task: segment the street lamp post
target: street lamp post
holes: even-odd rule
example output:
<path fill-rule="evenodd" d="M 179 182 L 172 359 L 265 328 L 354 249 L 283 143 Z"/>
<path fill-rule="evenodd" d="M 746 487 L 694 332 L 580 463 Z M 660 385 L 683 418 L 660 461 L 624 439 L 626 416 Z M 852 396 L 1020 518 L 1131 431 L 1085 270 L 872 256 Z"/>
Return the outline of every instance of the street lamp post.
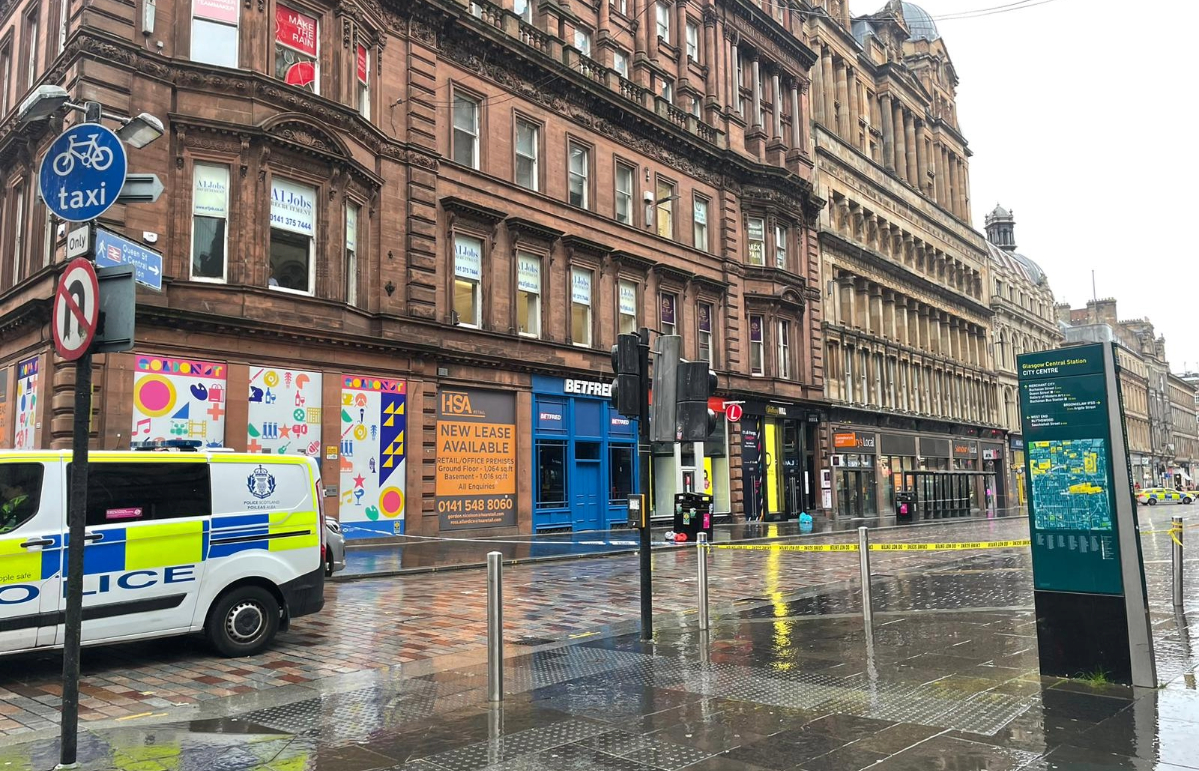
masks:
<path fill-rule="evenodd" d="M 92 380 L 92 355 L 86 350 L 76 361 L 70 493 L 67 548 L 63 662 L 63 685 L 60 730 L 60 770 L 77 768 L 77 746 L 85 534 L 87 496 L 89 433 Z M 83 113 L 84 124 L 101 124 L 105 117 L 101 103 L 87 100 L 81 104 L 71 102 L 67 91 L 60 86 L 46 85 L 35 90 L 19 107 L 18 120 L 22 125 L 44 120 L 64 108 Z M 106 116 L 121 125 L 115 135 L 120 141 L 139 149 L 163 135 L 163 123 L 146 112 L 134 117 Z M 94 230 L 95 217 L 101 216 L 101 211 L 88 220 Z M 52 210 L 54 201 L 47 201 Z M 59 213 L 66 220 L 72 217 Z"/>

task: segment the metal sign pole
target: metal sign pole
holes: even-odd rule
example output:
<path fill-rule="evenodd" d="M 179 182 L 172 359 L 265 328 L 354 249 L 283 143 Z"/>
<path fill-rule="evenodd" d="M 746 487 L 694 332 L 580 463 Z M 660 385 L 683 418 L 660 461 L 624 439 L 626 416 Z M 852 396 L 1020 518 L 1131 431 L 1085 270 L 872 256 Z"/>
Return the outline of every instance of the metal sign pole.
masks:
<path fill-rule="evenodd" d="M 639 535 L 640 603 L 641 639 L 647 641 L 652 640 L 653 634 L 651 536 L 650 521 L 652 448 L 650 439 L 649 402 L 650 381 L 649 376 L 649 329 L 642 327 L 640 331 L 639 357 L 640 387 L 640 412 L 638 426 L 639 478 L 643 494 L 642 507 L 642 524 Z"/>
<path fill-rule="evenodd" d="M 92 355 L 86 351 L 76 362 L 73 426 L 73 448 L 71 468 L 66 573 L 65 635 L 63 653 L 63 688 L 60 730 L 60 769 L 77 767 L 77 738 L 78 728 L 84 558 L 92 378 Z M 101 111 L 99 102 L 88 102 L 85 106 L 85 123 L 100 123 Z"/>

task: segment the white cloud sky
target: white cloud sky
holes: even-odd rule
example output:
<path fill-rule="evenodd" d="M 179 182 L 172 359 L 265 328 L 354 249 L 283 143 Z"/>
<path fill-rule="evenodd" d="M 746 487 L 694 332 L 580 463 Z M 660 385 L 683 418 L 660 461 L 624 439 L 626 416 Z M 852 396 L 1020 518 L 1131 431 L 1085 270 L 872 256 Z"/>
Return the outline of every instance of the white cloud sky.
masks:
<path fill-rule="evenodd" d="M 1148 317 L 1165 339 L 1173 371 L 1199 370 L 1199 340 L 1191 310 L 1199 305 L 1199 267 L 1188 240 L 1199 226 L 1195 180 L 1199 178 L 1199 141 L 1191 124 L 1196 112 L 1184 87 L 1192 53 L 1187 34 L 1199 24 L 1199 2 L 1170 0 L 1125 9 L 1113 1 L 1031 0 L 1026 8 L 969 19 L 936 21 L 959 76 L 958 97 L 959 118 L 974 155 L 970 164 L 973 225 L 982 231 L 984 215 L 998 202 L 1015 212 L 1017 250 L 1036 261 L 1048 273 L 1056 298 L 1080 308 L 1092 296 L 1091 271 L 1095 271 L 1098 297 L 1116 297 L 1121 319 Z M 1010 4 L 1019 0 L 923 0 L 918 4 L 935 17 Z M 853 14 L 874 13 L 884 6 L 885 0 L 850 0 Z"/>

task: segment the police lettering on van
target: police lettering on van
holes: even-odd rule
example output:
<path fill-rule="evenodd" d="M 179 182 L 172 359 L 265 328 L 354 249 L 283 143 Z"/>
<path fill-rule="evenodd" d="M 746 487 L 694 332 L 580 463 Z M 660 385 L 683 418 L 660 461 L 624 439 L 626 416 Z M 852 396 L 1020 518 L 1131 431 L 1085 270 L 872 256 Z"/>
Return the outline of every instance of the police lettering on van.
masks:
<path fill-rule="evenodd" d="M 314 459 L 299 456 L 271 458 L 231 453 L 92 453 L 85 526 L 83 634 L 84 645 L 203 631 L 224 655 L 249 655 L 262 649 L 296 617 L 319 611 L 323 604 L 323 523 L 319 508 L 319 471 Z M 0 519 L 0 653 L 62 645 L 65 605 L 64 565 L 68 536 L 64 513 L 69 509 L 69 453 L 55 452 L 0 452 L 0 507 L 13 502 Z"/>

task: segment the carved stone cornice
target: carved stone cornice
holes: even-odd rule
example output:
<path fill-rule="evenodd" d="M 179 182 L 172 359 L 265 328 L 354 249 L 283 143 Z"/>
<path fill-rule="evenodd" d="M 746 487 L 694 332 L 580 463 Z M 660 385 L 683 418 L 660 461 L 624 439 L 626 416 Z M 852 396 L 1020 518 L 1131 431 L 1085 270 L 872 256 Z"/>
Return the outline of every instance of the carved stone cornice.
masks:
<path fill-rule="evenodd" d="M 612 261 L 617 264 L 618 268 L 646 274 L 657 264 L 652 260 L 637 254 L 623 251 L 612 251 L 609 256 Z"/>
<path fill-rule="evenodd" d="M 567 235 L 562 238 L 562 242 L 569 255 L 586 256 L 601 259 L 612 251 L 611 247 L 605 245 L 577 235 Z"/>
<path fill-rule="evenodd" d="M 695 278 L 695 274 L 689 271 L 659 263 L 653 266 L 653 272 L 664 282 L 684 286 Z"/>
<path fill-rule="evenodd" d="M 513 242 L 529 240 L 540 241 L 550 246 L 564 235 L 563 231 L 555 229 L 529 219 L 517 217 L 508 217 L 504 222 Z"/>
<path fill-rule="evenodd" d="M 438 200 L 444 210 L 452 215 L 494 228 L 499 223 L 507 217 L 507 213 L 477 203 L 453 196 L 447 196 Z"/>

